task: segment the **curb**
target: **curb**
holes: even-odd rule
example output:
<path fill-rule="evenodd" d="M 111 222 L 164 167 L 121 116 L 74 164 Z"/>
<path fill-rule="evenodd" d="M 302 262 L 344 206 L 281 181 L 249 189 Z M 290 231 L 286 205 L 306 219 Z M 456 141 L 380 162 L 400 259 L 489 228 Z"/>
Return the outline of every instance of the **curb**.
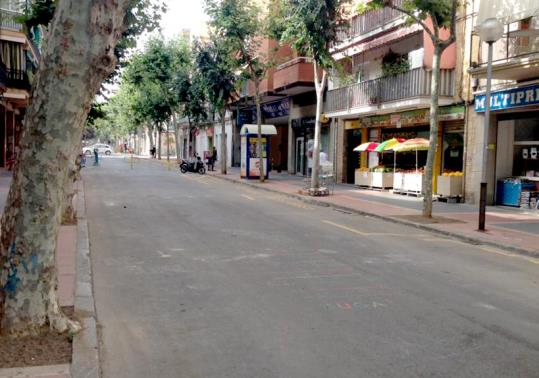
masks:
<path fill-rule="evenodd" d="M 529 257 L 535 258 L 539 258 L 539 250 L 529 250 L 513 246 L 507 245 L 465 235 L 450 231 L 446 231 L 427 225 L 382 215 L 341 205 L 334 204 L 312 198 L 308 198 L 298 194 L 288 193 L 275 189 L 265 187 L 238 179 L 219 175 L 209 175 L 212 177 L 233 183 L 248 186 L 252 188 L 282 195 L 299 200 L 305 203 L 322 207 L 327 207 L 360 215 L 374 218 L 419 229 L 425 231 L 445 236 L 465 242 L 474 245 L 482 245 L 494 247 Z"/>
<path fill-rule="evenodd" d="M 73 346 L 71 370 L 71 376 L 74 378 L 99 378 L 100 374 L 97 329 L 96 314 L 93 293 L 89 242 L 88 223 L 86 217 L 86 212 L 83 181 L 81 179 L 77 199 L 77 213 L 78 217 L 77 234 L 76 263 L 76 283 L 74 303 L 75 311 L 75 315 L 80 322 L 83 329 L 73 338 Z"/>

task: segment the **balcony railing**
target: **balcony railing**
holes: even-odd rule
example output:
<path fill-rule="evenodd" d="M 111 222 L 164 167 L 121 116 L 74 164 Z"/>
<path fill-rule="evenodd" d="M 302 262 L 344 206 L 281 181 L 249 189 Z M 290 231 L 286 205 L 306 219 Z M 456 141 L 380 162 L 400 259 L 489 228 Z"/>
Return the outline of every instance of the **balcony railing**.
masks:
<path fill-rule="evenodd" d="M 350 21 L 348 30 L 339 34 L 339 40 L 342 41 L 360 36 L 368 33 L 378 28 L 380 28 L 393 21 L 403 16 L 403 13 L 391 8 L 385 7 L 385 8 L 369 11 L 363 14 L 354 16 Z M 395 6 L 401 6 L 404 0 L 395 0 Z"/>
<path fill-rule="evenodd" d="M 12 88 L 20 89 L 29 90 L 31 89 L 31 85 L 29 77 L 26 71 L 11 69 L 6 69 L 7 81 L 7 87 Z"/>
<path fill-rule="evenodd" d="M 0 24 L 2 29 L 6 29 L 21 32 L 24 26 L 16 21 L 16 17 L 21 16 L 22 13 L 11 10 L 4 9 L 0 9 Z"/>
<path fill-rule="evenodd" d="M 423 97 L 430 96 L 431 90 L 431 83 L 432 73 L 422 68 L 417 68 L 401 74 L 381 78 L 362 82 L 348 86 L 329 91 L 327 95 L 326 108 L 325 112 L 337 112 L 365 106 L 377 106 L 386 102 L 401 100 L 417 97 Z M 454 96 L 454 70 L 441 70 L 440 84 L 440 96 Z"/>

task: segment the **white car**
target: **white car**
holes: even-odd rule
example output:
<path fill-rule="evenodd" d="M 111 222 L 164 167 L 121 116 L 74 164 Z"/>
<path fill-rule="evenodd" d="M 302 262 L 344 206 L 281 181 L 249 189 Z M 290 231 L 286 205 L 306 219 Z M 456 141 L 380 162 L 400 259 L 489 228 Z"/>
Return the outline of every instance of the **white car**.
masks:
<path fill-rule="evenodd" d="M 98 148 L 97 149 L 99 154 L 111 155 L 112 154 L 112 150 L 110 146 L 105 144 L 98 144 L 100 143 L 84 147 L 83 149 L 83 153 L 87 155 L 91 155 L 94 153 L 94 149 Z"/>

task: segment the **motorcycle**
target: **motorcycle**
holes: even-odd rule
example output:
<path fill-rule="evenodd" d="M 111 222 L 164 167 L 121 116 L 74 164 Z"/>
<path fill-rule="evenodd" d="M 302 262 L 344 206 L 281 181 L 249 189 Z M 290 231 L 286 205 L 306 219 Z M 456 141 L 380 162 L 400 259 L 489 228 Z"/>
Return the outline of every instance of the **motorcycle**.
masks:
<path fill-rule="evenodd" d="M 196 159 L 198 160 L 193 161 L 189 161 L 182 159 L 181 163 L 180 164 L 180 169 L 181 173 L 185 173 L 189 172 L 198 173 L 202 175 L 206 173 L 206 169 L 204 165 L 204 164 L 200 158 Z"/>

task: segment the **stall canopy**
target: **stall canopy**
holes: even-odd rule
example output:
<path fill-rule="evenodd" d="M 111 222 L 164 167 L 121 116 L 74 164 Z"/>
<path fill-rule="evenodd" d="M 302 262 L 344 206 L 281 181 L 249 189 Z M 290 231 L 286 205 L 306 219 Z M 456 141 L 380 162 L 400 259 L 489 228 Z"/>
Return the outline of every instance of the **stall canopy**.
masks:
<path fill-rule="evenodd" d="M 373 152 L 378 147 L 378 143 L 372 142 L 368 142 L 360 145 L 355 148 L 354 147 L 354 151 L 359 152 L 367 152 L 365 151 Z"/>
<path fill-rule="evenodd" d="M 478 17 L 476 25 L 479 26 L 488 18 L 495 18 L 506 24 L 525 19 L 531 17 L 539 15 L 539 0 L 519 0 L 515 1 L 505 0 L 487 0 L 489 1 L 482 0 L 479 7 Z"/>
<path fill-rule="evenodd" d="M 243 125 L 240 131 L 240 135 L 254 134 L 258 134 L 258 126 L 255 124 L 247 124 Z M 277 131 L 275 126 L 273 125 L 261 125 L 262 132 L 260 133 L 263 135 L 277 135 Z"/>

